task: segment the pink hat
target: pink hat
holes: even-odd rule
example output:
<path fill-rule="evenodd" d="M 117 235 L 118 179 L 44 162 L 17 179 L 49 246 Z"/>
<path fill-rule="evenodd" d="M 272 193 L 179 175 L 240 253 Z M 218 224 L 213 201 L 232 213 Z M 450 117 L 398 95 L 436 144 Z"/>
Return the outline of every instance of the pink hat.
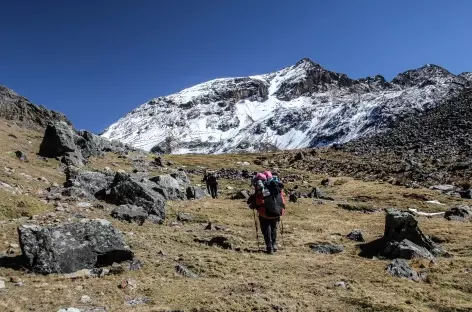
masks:
<path fill-rule="evenodd" d="M 266 180 L 267 180 L 266 174 L 265 176 L 263 173 L 258 173 L 256 176 L 257 179 L 265 181 Z"/>
<path fill-rule="evenodd" d="M 267 179 L 271 179 L 273 177 L 271 172 L 269 171 L 265 171 L 263 174 L 265 175 Z"/>

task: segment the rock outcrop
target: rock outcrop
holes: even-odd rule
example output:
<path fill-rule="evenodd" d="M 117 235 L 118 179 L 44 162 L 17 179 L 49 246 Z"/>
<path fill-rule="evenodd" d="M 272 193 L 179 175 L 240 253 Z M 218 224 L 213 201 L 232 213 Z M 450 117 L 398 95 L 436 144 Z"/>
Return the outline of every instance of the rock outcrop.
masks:
<path fill-rule="evenodd" d="M 9 88 L 0 85 L 0 117 L 14 122 L 23 127 L 38 130 L 44 129 L 48 123 L 52 122 L 63 121 L 70 125 L 72 123 L 61 113 L 50 110 L 42 106 L 38 106 L 33 104 L 27 99 L 24 97 L 19 95 Z"/>
<path fill-rule="evenodd" d="M 103 266 L 110 265 L 114 262 L 121 262 L 133 259 L 133 253 L 125 247 L 121 233 L 114 228 L 109 221 L 103 220 L 89 220 L 85 219 L 80 222 L 48 227 L 44 227 L 39 225 L 23 225 L 18 228 L 19 238 L 21 249 L 26 262 L 34 272 L 43 274 L 58 273 L 71 273 L 83 269 L 88 269 Z"/>
<path fill-rule="evenodd" d="M 115 152 L 124 153 L 133 150 L 126 145 L 116 142 L 111 142 L 99 136 L 97 136 L 87 131 L 77 131 L 65 122 L 52 122 L 47 125 L 43 139 L 40 146 L 39 155 L 50 158 L 60 158 L 63 163 L 77 167 L 82 167 L 91 156 L 99 156 L 106 152 Z"/>

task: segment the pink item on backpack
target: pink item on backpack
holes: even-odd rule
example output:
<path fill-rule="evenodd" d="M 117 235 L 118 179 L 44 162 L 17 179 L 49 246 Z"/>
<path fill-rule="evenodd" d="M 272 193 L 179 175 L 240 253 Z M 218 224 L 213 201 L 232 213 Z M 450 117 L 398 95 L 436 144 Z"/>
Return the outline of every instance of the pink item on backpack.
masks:
<path fill-rule="evenodd" d="M 263 180 L 261 181 L 266 181 L 267 179 L 266 175 L 262 174 L 264 173 L 259 173 L 256 175 L 256 179 Z"/>
<path fill-rule="evenodd" d="M 265 175 L 267 179 L 271 179 L 273 177 L 271 172 L 269 171 L 265 171 L 263 174 Z"/>

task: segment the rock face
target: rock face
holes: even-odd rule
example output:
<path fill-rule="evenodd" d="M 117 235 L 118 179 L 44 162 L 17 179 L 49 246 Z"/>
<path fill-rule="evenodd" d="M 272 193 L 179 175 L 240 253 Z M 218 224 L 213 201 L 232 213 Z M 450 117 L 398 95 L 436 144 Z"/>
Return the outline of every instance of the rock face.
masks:
<path fill-rule="evenodd" d="M 124 173 L 116 173 L 113 181 L 106 193 L 106 201 L 113 204 L 120 205 L 135 205 L 144 209 L 149 215 L 153 215 L 162 220 L 164 220 L 166 215 L 165 212 L 166 199 L 158 192 L 153 188 L 157 186 L 152 182 L 145 179 L 138 180 Z"/>
<path fill-rule="evenodd" d="M 104 137 L 132 144 L 137 141 L 143 149 L 168 150 L 165 143 L 170 140 L 173 144 L 172 153 L 214 153 L 248 151 L 266 151 L 276 149 L 296 149 L 344 142 L 388 129 L 394 121 L 430 108 L 456 95 L 470 84 L 466 75 L 457 76 L 438 66 L 429 64 L 400 74 L 391 81 L 387 81 L 380 75 L 355 80 L 343 74 L 329 71 L 308 59 L 302 59 L 294 65 L 272 73 L 248 77 L 217 79 L 203 83 L 168 96 L 156 98 L 136 108 L 104 131 Z"/>
<path fill-rule="evenodd" d="M 418 226 L 418 223 L 412 214 L 394 209 L 388 209 L 386 214 L 384 236 L 378 240 L 361 246 L 361 255 L 379 255 L 390 259 L 399 258 L 407 259 L 418 258 L 424 258 L 431 259 L 444 253 L 433 241 L 422 233 Z"/>
<path fill-rule="evenodd" d="M 83 166 L 91 156 L 99 156 L 106 152 L 122 152 L 129 151 L 130 148 L 118 142 L 111 142 L 101 137 L 95 135 L 87 131 L 75 131 L 70 125 L 65 122 L 52 122 L 47 125 L 43 139 L 40 146 L 39 155 L 51 158 L 61 158 L 62 163 L 79 167 Z"/>
<path fill-rule="evenodd" d="M 448 220 L 465 221 L 472 220 L 472 207 L 464 205 L 460 205 L 450 209 L 445 213 L 444 218 Z"/>
<path fill-rule="evenodd" d="M 387 273 L 393 276 L 403 278 L 409 279 L 415 281 L 419 281 L 420 279 L 418 273 L 410 267 L 406 261 L 402 259 L 396 259 L 390 263 L 387 267 L 386 269 Z"/>
<path fill-rule="evenodd" d="M 49 110 L 42 106 L 37 106 L 33 104 L 27 99 L 19 95 L 9 88 L 0 85 L 0 117 L 9 120 L 13 121 L 21 126 L 36 130 L 44 129 L 49 122 L 63 121 L 70 125 L 72 123 L 61 113 Z"/>
<path fill-rule="evenodd" d="M 81 222 L 49 227 L 44 227 L 37 225 L 23 225 L 18 228 L 20 244 L 24 258 L 29 265 L 35 272 L 43 274 L 56 273 L 69 273 L 84 269 L 89 269 L 106 265 L 110 265 L 114 262 L 121 262 L 133 259 L 133 253 L 129 250 L 125 248 L 121 233 L 114 228 L 111 223 L 105 220 L 89 220 L 85 219 Z"/>

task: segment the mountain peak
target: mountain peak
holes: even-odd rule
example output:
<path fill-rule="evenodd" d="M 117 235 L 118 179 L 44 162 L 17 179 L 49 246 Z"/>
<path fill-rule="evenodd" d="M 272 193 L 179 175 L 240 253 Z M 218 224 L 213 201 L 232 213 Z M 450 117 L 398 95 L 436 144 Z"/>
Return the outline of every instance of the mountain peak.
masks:
<path fill-rule="evenodd" d="M 451 74 L 439 66 L 431 64 L 399 74 L 392 82 L 386 82 L 382 75 L 353 80 L 344 74 L 328 71 L 308 58 L 303 58 L 294 65 L 282 69 L 276 72 L 243 78 L 230 78 L 213 80 L 155 100 L 151 105 L 142 105 L 109 127 L 102 136 L 148 150 L 164 142 L 166 137 L 172 137 L 176 143 L 175 153 L 219 153 L 243 151 L 257 151 L 272 145 L 280 149 L 289 149 L 328 145 L 334 142 L 343 143 L 365 135 L 385 130 L 398 118 L 438 105 L 465 87 L 465 79 Z"/>
<path fill-rule="evenodd" d="M 307 68 L 305 69 L 312 68 L 322 68 L 320 65 L 312 61 L 312 60 L 308 58 L 304 58 L 302 59 L 296 63 L 294 67 L 299 68 Z"/>

